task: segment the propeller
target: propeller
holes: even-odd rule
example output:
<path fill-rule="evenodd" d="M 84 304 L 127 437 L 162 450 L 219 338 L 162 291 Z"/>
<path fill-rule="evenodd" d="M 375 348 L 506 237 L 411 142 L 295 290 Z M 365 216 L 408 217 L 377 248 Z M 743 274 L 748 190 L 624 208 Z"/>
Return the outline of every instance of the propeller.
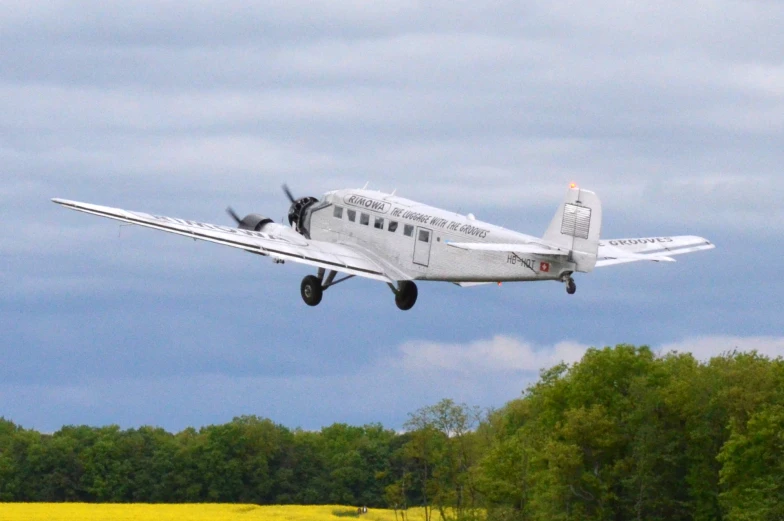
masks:
<path fill-rule="evenodd" d="M 283 191 L 289 200 L 292 206 L 289 212 L 289 219 L 290 223 L 299 216 L 300 211 L 301 212 L 303 200 L 296 199 L 285 182 L 282 186 Z M 242 229 L 247 223 L 245 222 L 248 218 L 243 219 L 235 212 L 231 206 L 227 206 L 226 211 L 228 214 L 237 224 Z M 313 198 L 304 198 L 308 200 Z"/>
<path fill-rule="evenodd" d="M 292 193 L 287 185 L 288 184 L 284 184 L 283 183 L 282 188 L 284 192 L 292 204 L 295 203 L 296 200 Z"/>
<path fill-rule="evenodd" d="M 236 222 L 239 226 L 241 224 L 242 220 L 230 206 L 226 208 L 226 211 Z"/>
<path fill-rule="evenodd" d="M 284 183 L 282 186 L 283 191 L 289 200 L 291 204 L 298 202 L 293 195 L 287 184 Z M 231 206 L 226 208 L 226 212 L 233 218 L 238 225 L 242 224 L 242 220 L 239 216 L 233 209 Z"/>

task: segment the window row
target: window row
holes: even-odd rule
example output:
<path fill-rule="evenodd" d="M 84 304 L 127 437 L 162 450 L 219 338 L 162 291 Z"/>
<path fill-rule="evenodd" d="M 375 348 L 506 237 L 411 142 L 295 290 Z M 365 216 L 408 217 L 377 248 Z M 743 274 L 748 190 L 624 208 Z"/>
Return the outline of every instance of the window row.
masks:
<path fill-rule="evenodd" d="M 371 217 L 370 215 L 360 211 L 359 216 L 359 224 L 369 226 Z M 373 227 L 377 229 L 384 230 L 385 218 L 381 217 L 374 217 Z M 343 219 L 344 208 L 340 206 L 335 205 L 333 209 L 333 216 L 338 219 Z M 397 221 L 388 220 L 386 230 L 393 233 L 397 231 L 399 225 Z M 357 218 L 357 211 L 352 209 L 345 209 L 349 222 L 356 222 Z M 403 229 L 404 236 L 412 237 L 414 233 L 414 226 L 409 224 L 404 224 Z M 427 240 L 422 242 L 428 242 Z"/>

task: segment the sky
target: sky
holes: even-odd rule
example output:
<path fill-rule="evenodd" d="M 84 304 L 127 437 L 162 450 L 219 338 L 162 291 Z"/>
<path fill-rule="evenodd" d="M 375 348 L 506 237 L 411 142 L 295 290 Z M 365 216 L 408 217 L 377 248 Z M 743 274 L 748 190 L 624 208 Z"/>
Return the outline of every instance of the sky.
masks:
<path fill-rule="evenodd" d="M 315 429 L 338 422 L 402 427 L 409 413 L 445 398 L 495 408 L 520 395 L 544 367 L 578 360 L 587 348 L 626 343 L 691 353 L 703 360 L 734 348 L 784 356 L 779 258 L 784 252 L 784 3 L 772 1 L 655 2 L 504 2 L 233 1 L 0 1 L 0 417 L 49 433 L 69 424 L 137 426 L 158 425 L 173 431 L 228 421 L 252 413 L 293 428 Z M 227 225 L 226 206 L 281 219 L 289 207 L 280 187 L 286 182 L 298 197 L 366 185 L 526 233 L 541 236 L 571 181 L 596 192 L 604 202 L 604 238 L 691 234 L 709 238 L 718 248 L 680 257 L 677 263 L 626 264 L 578 275 L 575 296 L 554 282 L 461 288 L 447 283 L 422 283 L 414 310 L 399 312 L 386 285 L 357 278 L 328 290 L 318 308 L 303 304 L 298 283 L 312 270 L 300 265 L 274 265 L 269 259 L 66 210 L 49 202 L 54 197 Z"/>

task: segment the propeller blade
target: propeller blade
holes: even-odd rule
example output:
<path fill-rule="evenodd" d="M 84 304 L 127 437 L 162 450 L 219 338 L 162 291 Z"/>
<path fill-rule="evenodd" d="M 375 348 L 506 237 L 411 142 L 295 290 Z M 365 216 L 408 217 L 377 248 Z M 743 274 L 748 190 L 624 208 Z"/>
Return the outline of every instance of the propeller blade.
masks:
<path fill-rule="evenodd" d="M 230 206 L 226 208 L 227 213 L 235 220 L 238 225 L 241 223 L 241 219 L 231 207 Z"/>
<path fill-rule="evenodd" d="M 282 188 L 284 192 L 287 196 L 291 203 L 294 203 L 296 199 L 294 197 L 290 190 L 286 184 L 282 184 Z"/>

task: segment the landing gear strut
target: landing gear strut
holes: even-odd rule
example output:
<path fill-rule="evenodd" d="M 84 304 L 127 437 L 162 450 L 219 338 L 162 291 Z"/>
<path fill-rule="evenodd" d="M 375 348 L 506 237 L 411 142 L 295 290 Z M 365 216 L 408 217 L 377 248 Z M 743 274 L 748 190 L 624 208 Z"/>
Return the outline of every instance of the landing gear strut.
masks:
<path fill-rule="evenodd" d="M 412 308 L 416 302 L 418 294 L 418 290 L 416 284 L 411 281 L 400 281 L 396 289 L 391 283 L 390 286 L 395 294 L 395 302 L 398 308 L 402 310 L 408 310 Z"/>
<path fill-rule="evenodd" d="M 328 271 L 320 267 L 317 276 L 309 275 L 304 277 L 301 283 L 301 295 L 304 302 L 310 306 L 316 306 L 321 302 L 324 292 L 327 288 L 353 277 L 355 275 L 348 275 L 340 279 L 335 280 L 337 272 L 332 270 Z M 399 281 L 397 287 L 390 283 L 388 285 L 395 294 L 395 301 L 398 308 L 402 310 L 408 310 L 412 308 L 416 302 L 418 294 L 418 289 L 413 281 Z"/>
<path fill-rule="evenodd" d="M 309 275 L 303 278 L 301 285 L 301 295 L 304 302 L 310 306 L 316 306 L 321 302 L 323 295 L 323 291 L 332 286 L 355 276 L 353 275 L 348 275 L 340 279 L 334 280 L 338 272 L 330 270 L 328 273 L 325 269 L 319 268 L 317 276 Z"/>

